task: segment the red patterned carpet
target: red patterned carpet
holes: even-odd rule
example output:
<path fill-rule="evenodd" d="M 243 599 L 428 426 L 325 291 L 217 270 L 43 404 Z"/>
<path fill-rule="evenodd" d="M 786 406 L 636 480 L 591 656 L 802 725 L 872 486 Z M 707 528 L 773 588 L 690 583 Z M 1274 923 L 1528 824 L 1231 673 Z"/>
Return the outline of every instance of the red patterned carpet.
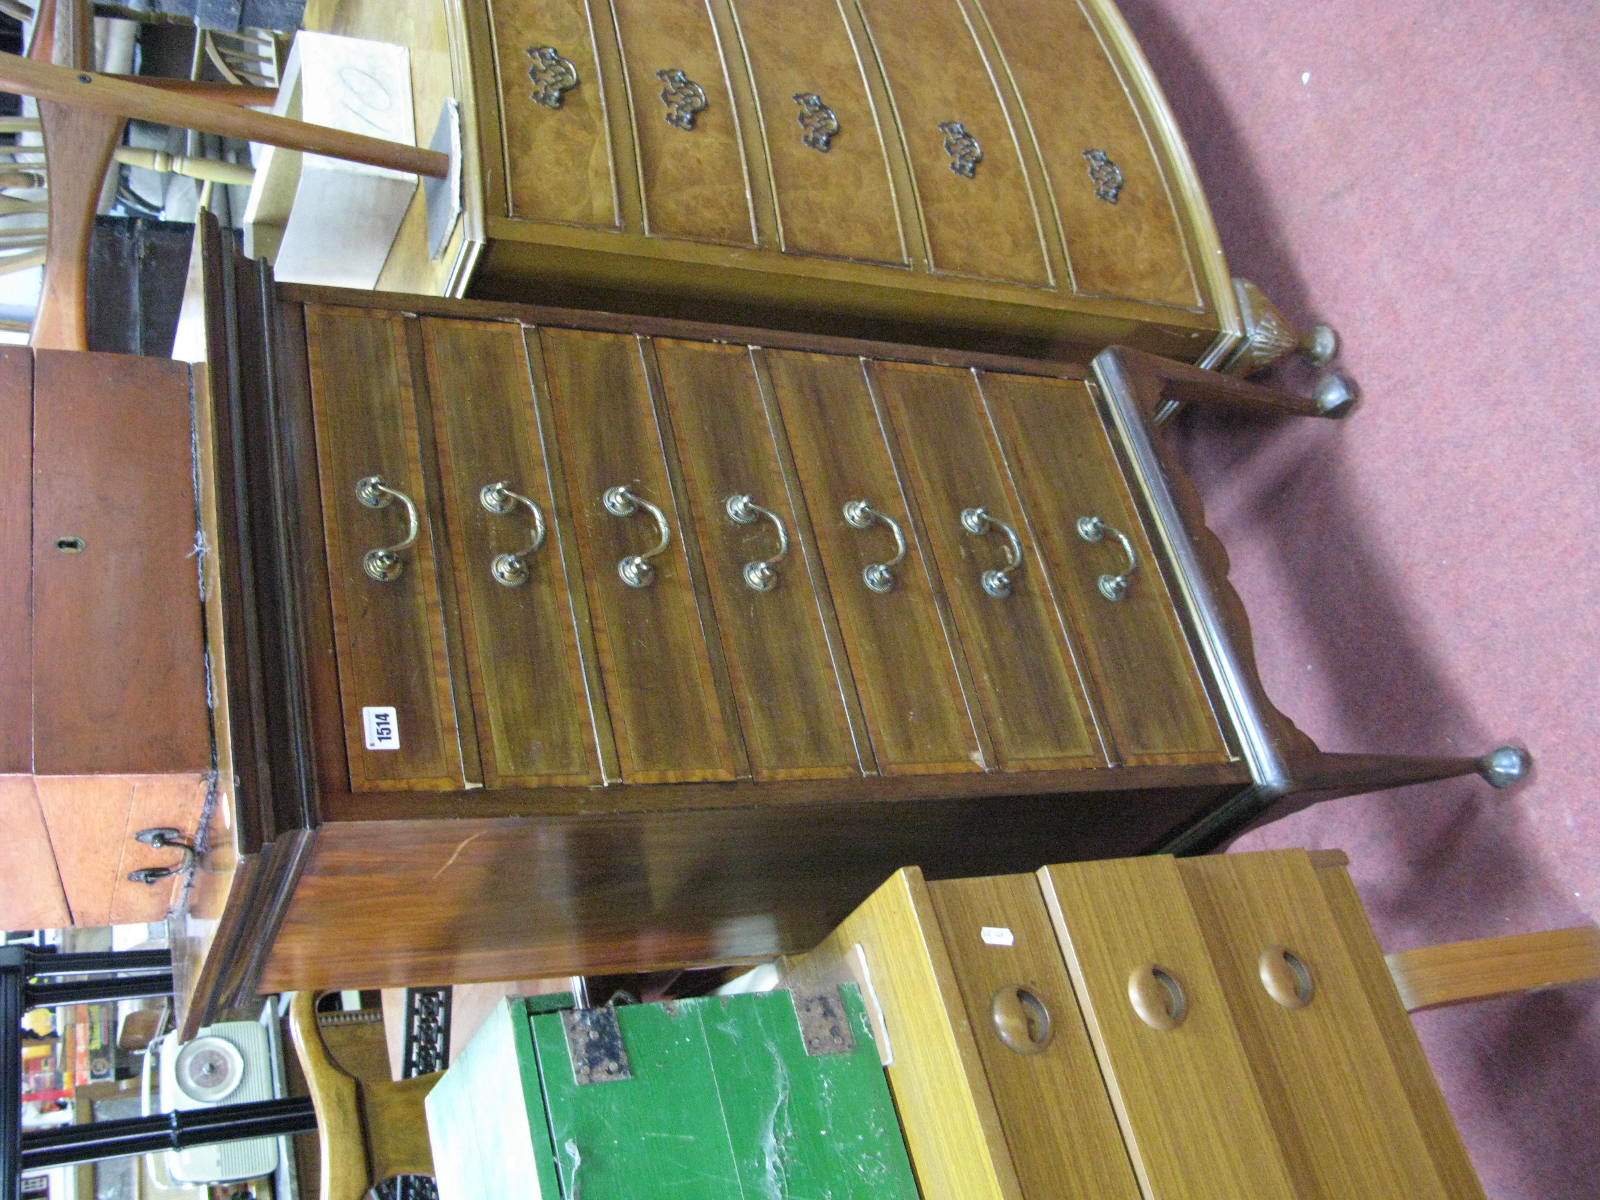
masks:
<path fill-rule="evenodd" d="M 1600 819 L 1597 815 L 1600 586 L 1600 422 L 1586 372 L 1600 342 L 1600 120 L 1600 10 L 1588 5 L 1511 5 L 1493 0 L 1326 0 L 1313 6 L 1249 0 L 1123 0 L 1122 7 L 1165 87 L 1204 180 L 1233 270 L 1260 282 L 1293 319 L 1326 318 L 1344 334 L 1344 364 L 1364 389 L 1363 403 L 1346 423 L 1237 421 L 1186 413 L 1179 434 L 1251 615 L 1268 692 L 1327 749 L 1472 754 L 1520 737 L 1537 757 L 1533 781 L 1509 794 L 1466 780 L 1328 803 L 1250 835 L 1239 847 L 1342 847 L 1386 949 L 1593 921 L 1600 910 Z M 1416 1022 L 1488 1193 L 1497 1200 L 1589 1200 L 1600 1195 L 1600 983 L 1421 1015 Z"/>

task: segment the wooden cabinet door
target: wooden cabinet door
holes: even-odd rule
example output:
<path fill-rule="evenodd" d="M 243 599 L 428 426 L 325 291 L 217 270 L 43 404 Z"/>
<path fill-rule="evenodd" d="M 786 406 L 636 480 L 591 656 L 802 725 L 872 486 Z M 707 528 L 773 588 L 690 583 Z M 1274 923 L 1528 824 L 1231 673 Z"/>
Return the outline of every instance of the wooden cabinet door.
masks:
<path fill-rule="evenodd" d="M 880 362 L 872 364 L 872 378 L 896 429 L 911 485 L 967 657 L 1001 769 L 1040 770 L 1105 763 L 1104 754 L 1036 543 L 1003 464 L 971 372 L 918 364 Z M 1005 568 L 1014 557 L 1020 565 L 1008 572 Z"/>
<path fill-rule="evenodd" d="M 991 28 L 1022 104 L 1020 120 L 1040 155 L 1067 250 L 1073 288 L 1078 294 L 1125 298 L 1188 308 L 1200 306 L 1192 265 L 1168 185 L 1128 91 L 1078 0 L 1052 5 L 1046 20 L 1034 0 L 968 0 Z"/>
<path fill-rule="evenodd" d="M 563 535 L 552 517 L 552 490 L 537 419 L 522 326 L 501 322 L 428 320 L 421 324 L 437 440 L 442 496 L 461 611 L 466 667 L 470 682 L 486 787 L 600 783 L 599 760 L 560 545 Z"/>
<path fill-rule="evenodd" d="M 638 784 L 731 779 L 741 772 L 730 715 L 725 718 L 712 670 L 708 640 L 716 636 L 709 612 L 703 612 L 694 590 L 683 535 L 683 517 L 673 492 L 665 456 L 664 433 L 657 420 L 639 340 L 628 335 L 543 329 L 538 334 L 567 489 L 567 516 L 557 510 L 557 522 L 570 521 L 577 538 L 607 702 L 624 780 Z M 623 578 L 622 563 L 643 557 L 648 561 L 648 582 L 635 587 Z M 605 503 L 608 492 L 626 508 L 613 488 L 625 488 L 633 499 L 631 513 L 621 515 Z"/>
<path fill-rule="evenodd" d="M 905 266 L 908 261 L 880 121 L 867 86 L 858 52 L 835 0 L 739 0 L 734 10 L 742 46 L 750 69 L 775 196 L 783 251 Z"/>
<path fill-rule="evenodd" d="M 706 580 L 755 779 L 844 777 L 858 775 L 863 767 L 841 686 L 842 646 L 831 645 L 825 622 L 825 583 L 808 536 L 802 536 L 799 500 L 782 468 L 747 346 L 658 339 L 653 343 L 682 468 L 685 495 L 703 555 Z M 746 522 L 729 515 L 729 498 L 744 495 L 757 507 L 742 511 Z"/>
<path fill-rule="evenodd" d="M 956 0 L 861 0 L 860 8 L 870 31 L 873 50 L 885 75 L 917 195 L 932 271 L 1042 287 L 1053 283 L 1029 183 L 1011 119 L 994 86 L 990 66 Z"/>
<path fill-rule="evenodd" d="M 1080 381 L 981 372 L 979 383 L 992 412 L 1025 509 L 1032 515 L 1046 567 L 1062 589 L 1102 702 L 1109 736 L 1125 763 L 1216 761 L 1229 756 L 1195 662 L 1113 448 L 1087 385 Z M 1101 591 L 1101 579 L 1124 575 L 1124 592 L 1114 601 Z M 1080 519 L 1100 518 L 1099 541 L 1087 541 L 1079 532 Z M 1129 559 L 1117 535 L 1125 536 L 1138 564 L 1129 572 Z"/>
<path fill-rule="evenodd" d="M 492 28 L 503 137 L 503 160 L 493 168 L 505 172 L 508 216 L 610 230 L 621 226 L 614 156 L 590 12 L 586 0 L 511 0 L 486 6 Z"/>
<path fill-rule="evenodd" d="M 704 0 L 612 0 L 632 113 L 647 234 L 744 246 L 755 245 L 754 220 L 743 146 L 723 52 Z"/>
<path fill-rule="evenodd" d="M 352 789 L 462 788 L 470 778 L 458 732 L 435 556 L 432 509 L 421 463 L 417 412 L 405 318 L 371 310 L 310 305 L 305 308 L 309 366 L 342 707 Z M 478 774 L 474 746 L 470 775 Z"/>
<path fill-rule="evenodd" d="M 953 772 L 983 769 L 984 759 L 953 655 L 954 649 L 936 598 L 932 570 L 910 520 L 910 506 L 895 469 L 860 359 L 798 352 L 761 353 L 788 436 L 879 767 L 884 774 Z M 864 573 L 895 558 L 898 538 L 904 547 L 886 591 L 870 587 Z M 863 528 L 846 521 L 846 507 L 864 501 L 872 509 Z"/>

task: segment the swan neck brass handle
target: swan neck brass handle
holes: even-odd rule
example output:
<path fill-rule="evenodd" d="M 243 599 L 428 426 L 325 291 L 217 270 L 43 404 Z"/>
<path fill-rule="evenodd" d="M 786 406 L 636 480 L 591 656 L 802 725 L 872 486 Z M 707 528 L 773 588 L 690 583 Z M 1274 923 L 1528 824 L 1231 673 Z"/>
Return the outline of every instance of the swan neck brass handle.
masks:
<path fill-rule="evenodd" d="M 891 591 L 895 584 L 894 569 L 906 558 L 908 547 L 903 531 L 899 523 L 886 514 L 873 508 L 865 498 L 847 502 L 843 507 L 844 520 L 855 529 L 867 530 L 876 522 L 888 527 L 894 536 L 896 552 L 892 558 L 884 562 L 870 564 L 863 569 L 862 578 L 869 590 L 881 594 Z"/>
<path fill-rule="evenodd" d="M 727 498 L 724 507 L 729 518 L 736 523 L 750 525 L 765 517 L 772 522 L 777 532 L 778 542 L 776 553 L 769 558 L 746 563 L 743 568 L 743 577 L 748 587 L 759 592 L 771 591 L 778 581 L 777 566 L 787 555 L 789 550 L 789 538 L 782 519 L 774 512 L 755 503 L 749 494 L 738 494 Z"/>
<path fill-rule="evenodd" d="M 655 576 L 655 569 L 649 560 L 663 553 L 670 544 L 671 536 L 670 524 L 663 510 L 623 485 L 609 487 L 603 494 L 602 502 L 607 511 L 620 518 L 632 517 L 642 509 L 653 517 L 659 529 L 659 541 L 655 547 L 645 553 L 623 557 L 618 564 L 618 573 L 627 586 L 638 589 L 650 586 Z"/>
<path fill-rule="evenodd" d="M 420 534 L 420 521 L 416 505 L 407 495 L 385 483 L 381 476 L 373 475 L 360 479 L 356 485 L 356 495 L 359 502 L 367 508 L 384 509 L 397 499 L 403 504 L 407 517 L 407 533 L 403 540 L 391 546 L 371 549 L 364 554 L 362 562 L 365 573 L 375 582 L 388 583 L 397 579 L 404 573 L 405 561 L 402 556 L 414 546 Z"/>
<path fill-rule="evenodd" d="M 1003 534 L 1007 541 L 1005 564 L 1003 568 L 984 570 L 979 579 L 984 592 L 993 598 L 1004 599 L 1012 594 L 1012 576 L 1022 568 L 1024 556 L 1020 539 L 1012 526 L 992 516 L 982 507 L 972 507 L 961 511 L 960 518 L 962 527 L 970 534 L 981 536 L 997 531 Z"/>
<path fill-rule="evenodd" d="M 519 505 L 526 508 L 531 517 L 530 544 L 525 548 L 514 553 L 502 553 L 495 556 L 491 563 L 491 573 L 496 582 L 508 588 L 520 587 L 529 579 L 529 569 L 526 560 L 543 546 L 546 538 L 546 525 L 543 513 L 535 501 L 510 489 L 509 481 L 503 480 L 483 486 L 479 493 L 480 505 L 488 512 L 495 515 L 513 515 Z"/>
<path fill-rule="evenodd" d="M 1131 585 L 1131 578 L 1139 566 L 1138 556 L 1129 537 L 1097 516 L 1088 516 L 1077 519 L 1077 530 L 1080 537 L 1089 542 L 1100 542 L 1108 533 L 1119 542 L 1128 560 L 1128 567 L 1119 574 L 1102 574 L 1098 580 L 1099 590 L 1106 599 L 1113 602 L 1123 599 Z"/>

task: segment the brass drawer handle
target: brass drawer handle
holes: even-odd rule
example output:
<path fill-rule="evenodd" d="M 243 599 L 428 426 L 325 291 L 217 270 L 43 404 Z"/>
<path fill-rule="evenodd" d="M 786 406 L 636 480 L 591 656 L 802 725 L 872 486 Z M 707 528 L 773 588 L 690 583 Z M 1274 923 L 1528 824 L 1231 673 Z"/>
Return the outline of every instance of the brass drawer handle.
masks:
<path fill-rule="evenodd" d="M 1106 599 L 1114 602 L 1119 601 L 1127 594 L 1132 576 L 1139 567 L 1137 554 L 1129 537 L 1097 516 L 1088 516 L 1077 519 L 1077 530 L 1080 537 L 1087 541 L 1099 543 L 1108 533 L 1119 541 L 1128 559 L 1128 565 L 1125 571 L 1117 575 L 1103 574 L 1098 579 L 1099 590 Z"/>
<path fill-rule="evenodd" d="M 788 554 L 789 540 L 783 521 L 775 512 L 755 504 L 751 496 L 746 493 L 727 497 L 724 508 L 729 518 L 739 524 L 753 524 L 762 517 L 768 518 L 776 528 L 778 539 L 777 551 L 771 558 L 747 562 L 743 568 L 743 577 L 748 587 L 759 592 L 771 591 L 778 579 L 776 567 Z"/>
<path fill-rule="evenodd" d="M 1009 597 L 1012 591 L 1012 575 L 1022 568 L 1024 555 L 1020 540 L 1013 527 L 993 517 L 982 506 L 964 509 L 960 515 L 962 527 L 970 534 L 981 536 L 997 530 L 1007 538 L 1006 563 L 1003 568 L 984 570 L 979 578 L 984 592 L 990 596 L 999 599 Z"/>
<path fill-rule="evenodd" d="M 1103 150 L 1090 148 L 1083 151 L 1083 157 L 1087 162 L 1090 179 L 1095 185 L 1095 195 L 1104 202 L 1114 205 L 1117 203 L 1125 181 L 1123 173 L 1114 161 Z"/>
<path fill-rule="evenodd" d="M 535 103 L 552 110 L 562 108 L 565 93 L 578 85 L 580 81 L 575 65 L 560 55 L 556 48 L 546 45 L 527 48 L 526 53 L 532 61 L 527 73 L 534 87 L 531 97 Z"/>
<path fill-rule="evenodd" d="M 976 170 L 983 157 L 982 148 L 976 137 L 969 133 L 961 122 L 947 121 L 939 123 L 938 128 L 944 135 L 944 151 L 951 158 L 950 169 L 956 174 L 967 179 L 975 178 Z"/>
<path fill-rule="evenodd" d="M 803 130 L 802 143 L 810 148 L 825 153 L 831 150 L 831 139 L 841 131 L 837 116 L 816 93 L 796 93 L 792 97 L 799 107 L 798 121 Z"/>
<path fill-rule="evenodd" d="M 363 567 L 367 575 L 375 581 L 383 583 L 392 582 L 403 574 L 405 563 L 401 555 L 412 548 L 419 537 L 420 525 L 417 507 L 411 499 L 402 492 L 386 484 L 381 476 L 373 475 L 359 480 L 356 486 L 357 500 L 366 507 L 374 509 L 387 508 L 395 498 L 404 505 L 407 516 L 407 533 L 402 541 L 391 546 L 368 550 L 363 557 Z"/>
<path fill-rule="evenodd" d="M 876 522 L 886 525 L 891 531 L 895 540 L 896 552 L 893 558 L 884 562 L 870 564 L 863 569 L 862 578 L 869 590 L 879 594 L 888 593 L 894 586 L 895 581 L 893 569 L 905 559 L 907 552 L 907 543 L 900 525 L 893 518 L 875 509 L 864 498 L 847 502 L 843 508 L 843 515 L 847 523 L 856 529 L 867 530 Z"/>
<path fill-rule="evenodd" d="M 696 115 L 707 108 L 708 102 L 704 89 L 678 69 L 663 69 L 656 72 L 657 78 L 665 85 L 661 93 L 661 100 L 667 108 L 665 119 L 668 124 L 688 132 L 694 129 Z"/>
<path fill-rule="evenodd" d="M 655 568 L 648 560 L 657 556 L 666 550 L 670 542 L 671 532 L 668 520 L 662 509 L 622 485 L 607 488 L 602 497 L 603 505 L 612 515 L 623 518 L 631 517 L 642 509 L 648 512 L 656 521 L 659 532 L 659 540 L 656 546 L 643 554 L 626 556 L 618 562 L 618 574 L 630 588 L 644 588 L 650 586 L 655 576 Z"/>
<path fill-rule="evenodd" d="M 503 480 L 483 486 L 479 494 L 481 506 L 492 515 L 512 515 L 519 504 L 527 508 L 532 520 L 529 546 L 515 553 L 502 553 L 495 556 L 491 564 L 491 573 L 497 582 L 508 588 L 520 587 L 527 582 L 529 575 L 526 559 L 541 548 L 546 539 L 546 525 L 542 511 L 533 499 L 510 490 L 508 481 Z"/>

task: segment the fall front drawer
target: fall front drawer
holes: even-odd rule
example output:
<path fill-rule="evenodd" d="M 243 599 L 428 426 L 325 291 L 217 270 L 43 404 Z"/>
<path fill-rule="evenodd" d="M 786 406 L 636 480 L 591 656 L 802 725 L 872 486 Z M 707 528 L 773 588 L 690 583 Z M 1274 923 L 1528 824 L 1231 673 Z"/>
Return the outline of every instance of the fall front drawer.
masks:
<path fill-rule="evenodd" d="M 353 786 L 362 790 L 502 788 L 1103 769 L 1113 764 L 1225 761 L 1229 754 L 1149 539 L 1083 380 L 599 330 L 400 316 L 318 305 L 306 309 L 307 344 L 346 744 Z"/>

